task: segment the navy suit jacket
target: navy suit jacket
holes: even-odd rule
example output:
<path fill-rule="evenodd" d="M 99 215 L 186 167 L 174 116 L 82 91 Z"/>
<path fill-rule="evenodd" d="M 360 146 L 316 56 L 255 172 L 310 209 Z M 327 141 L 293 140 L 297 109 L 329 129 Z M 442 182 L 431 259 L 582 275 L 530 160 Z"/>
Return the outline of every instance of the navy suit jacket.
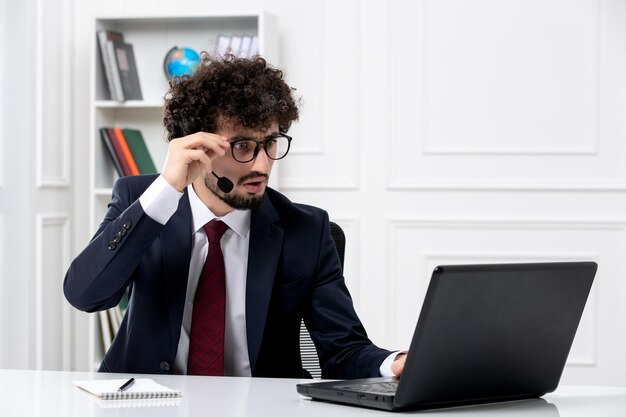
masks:
<path fill-rule="evenodd" d="M 372 344 L 356 314 L 342 274 L 340 263 L 329 229 L 328 214 L 321 209 L 293 203 L 280 193 L 268 188 L 261 207 L 252 209 L 246 295 L 246 318 L 248 347 L 252 376 L 301 378 L 303 374 L 299 346 L 300 321 L 304 319 L 317 348 L 324 378 L 354 378 L 378 376 L 381 362 L 391 353 Z M 116 182 L 105 218 L 92 241 L 73 261 L 65 277 L 64 292 L 68 301 L 79 310 L 93 312 L 111 308 L 118 304 L 126 289 L 130 289 L 129 306 L 118 332 L 100 367 L 100 371 L 138 373 L 170 373 L 175 360 L 180 334 L 186 292 L 192 240 L 192 218 L 187 191 L 180 200 L 177 211 L 164 226 L 145 215 L 138 199 L 157 176 L 122 177 Z"/>

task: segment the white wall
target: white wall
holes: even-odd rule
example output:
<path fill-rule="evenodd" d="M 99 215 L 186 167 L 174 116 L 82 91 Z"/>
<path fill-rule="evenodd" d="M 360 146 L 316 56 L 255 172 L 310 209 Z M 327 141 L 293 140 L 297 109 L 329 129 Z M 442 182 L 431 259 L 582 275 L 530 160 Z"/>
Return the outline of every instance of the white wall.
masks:
<path fill-rule="evenodd" d="M 0 98 L 0 195 L 2 199 L 0 201 L 4 201 L 4 194 L 2 191 L 4 167 L 4 143 L 6 139 L 5 128 L 5 102 L 4 98 Z M 6 20 L 5 1 L 3 0 L 0 3 L 0 56 L 5 56 L 6 33 Z M 3 236 L 0 240 L 0 265 L 4 265 L 5 261 L 3 256 L 4 252 L 4 209 L 0 214 L 0 236 Z M 5 286 L 5 282 L 4 268 L 0 266 L 0 303 L 4 304 L 6 291 Z M 5 91 L 5 83 L 4 79 L 5 69 L 5 60 L 0 63 L 0 91 Z M 2 341 L 0 344 L 0 358 L 5 357 L 6 343 L 4 341 L 7 336 L 2 333 Z M 0 307 L 0 326 L 5 329 L 5 309 Z M 1 206 L 4 207 L 4 202 Z"/>
<path fill-rule="evenodd" d="M 2 137 L 0 187 L 0 281 L 0 368 L 71 369 L 70 335 L 70 310 L 63 298 L 61 285 L 70 257 L 70 205 L 73 197 L 70 191 L 70 148 L 71 132 L 68 125 L 71 115 L 69 96 L 71 73 L 69 51 L 71 12 L 68 1 L 25 0 L 20 2 L 5 2 L 1 3 L 0 50 L 3 56 L 0 83 L 2 94 L 0 133 Z"/>
<path fill-rule="evenodd" d="M 101 3 L 73 1 L 72 85 L 72 147 L 75 157 L 71 180 L 76 196 L 72 210 L 74 224 L 72 253 L 78 252 L 89 238 L 88 206 L 87 155 L 90 38 L 94 36 L 91 21 L 95 15 L 141 14 L 187 14 L 264 8 L 278 17 L 281 40 L 280 65 L 304 99 L 300 123 L 291 130 L 295 140 L 291 156 L 281 163 L 279 186 L 294 200 L 324 207 L 343 226 L 348 238 L 346 276 L 360 314 L 372 338 L 381 346 L 405 347 L 412 333 L 431 269 L 437 263 L 594 259 L 601 265 L 563 380 L 564 384 L 626 384 L 626 292 L 624 262 L 626 230 L 626 173 L 624 169 L 626 10 L 622 0 L 367 0 L 293 2 L 284 0 L 218 2 L 214 1 L 112 0 Z M 73 314 L 73 368 L 86 369 L 87 334 L 84 314 Z M 3 340 L 3 352 L 18 356 Z M 21 286 L 15 296 L 29 299 Z M 5 220 L 5 242 L 10 228 Z"/>
<path fill-rule="evenodd" d="M 28 297 L 32 290 L 30 279 L 14 278 L 32 276 L 25 245 L 31 226 L 25 209 L 28 203 L 29 166 L 30 162 L 29 153 L 24 151 L 31 147 L 31 130 L 27 121 L 30 107 L 32 91 L 27 84 L 33 73 L 23 66 L 20 74 L 13 74 L 14 79 L 20 78 L 20 82 L 12 82 L 7 78 L 11 69 L 7 60 L 2 59 L 2 66 L 2 122 L 2 168 L 0 188 L 1 203 L 0 220 L 0 232 L 2 236 L 0 278 L 2 282 L 0 325 L 2 325 L 0 351 L 0 362 L 3 367 L 25 366 L 28 359 L 34 352 L 29 349 L 34 323 L 25 313 L 34 306 L 34 298 Z M 8 53 L 9 47 L 22 38 L 24 59 L 32 59 L 30 44 L 30 39 L 27 34 L 28 28 L 19 24 L 29 14 L 28 2 L 17 4 L 5 3 L 2 8 L 2 37 L 4 54 Z M 20 154 L 21 158 L 9 157 Z"/>

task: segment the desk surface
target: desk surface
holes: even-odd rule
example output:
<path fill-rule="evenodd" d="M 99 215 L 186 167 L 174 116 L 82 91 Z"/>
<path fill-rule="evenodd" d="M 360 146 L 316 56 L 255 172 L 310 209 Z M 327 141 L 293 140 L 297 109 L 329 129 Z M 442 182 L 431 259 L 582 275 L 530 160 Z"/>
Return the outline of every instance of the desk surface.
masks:
<path fill-rule="evenodd" d="M 0 409 L 3 416 L 61 416 L 65 417 L 116 416 L 185 417 L 204 416 L 236 417 L 253 416 L 292 417 L 375 416 L 395 415 L 386 412 L 312 401 L 297 394 L 295 386 L 298 380 L 279 379 L 175 376 L 149 375 L 158 383 L 181 390 L 183 397 L 173 405 L 154 407 L 139 407 L 141 401 L 127 403 L 125 408 L 103 408 L 100 404 L 104 403 L 75 387 L 71 381 L 90 379 L 123 378 L 129 375 L 44 371 L 0 370 Z M 541 399 L 434 411 L 437 417 L 466 415 L 470 416 L 561 417 L 587 417 L 626 416 L 626 387 L 572 387 L 562 386 L 554 393 L 545 396 Z"/>

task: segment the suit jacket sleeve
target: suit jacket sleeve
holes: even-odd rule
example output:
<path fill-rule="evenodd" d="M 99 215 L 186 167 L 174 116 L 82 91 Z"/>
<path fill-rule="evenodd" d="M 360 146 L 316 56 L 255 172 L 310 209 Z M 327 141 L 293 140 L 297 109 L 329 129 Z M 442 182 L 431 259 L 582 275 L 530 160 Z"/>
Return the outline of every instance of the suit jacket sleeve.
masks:
<path fill-rule="evenodd" d="M 305 322 L 318 351 L 323 378 L 333 378 L 348 379 L 353 378 L 376 377 L 380 376 L 379 368 L 383 361 L 391 352 L 376 346 L 370 341 L 354 309 L 350 295 L 345 283 L 340 262 L 330 232 L 328 216 L 325 212 L 324 217 L 320 245 L 317 280 L 312 291 L 310 307 L 305 313 Z"/>
<path fill-rule="evenodd" d="M 64 284 L 64 292 L 67 299 L 74 307 L 89 312 L 104 310 L 116 306 L 132 280 L 132 275 L 140 261 L 144 252 L 159 234 L 163 226 L 146 215 L 137 199 L 151 181 L 143 187 L 132 187 L 127 178 L 120 178 L 115 184 L 105 217 L 94 237 L 88 245 L 72 262 L 65 277 Z"/>

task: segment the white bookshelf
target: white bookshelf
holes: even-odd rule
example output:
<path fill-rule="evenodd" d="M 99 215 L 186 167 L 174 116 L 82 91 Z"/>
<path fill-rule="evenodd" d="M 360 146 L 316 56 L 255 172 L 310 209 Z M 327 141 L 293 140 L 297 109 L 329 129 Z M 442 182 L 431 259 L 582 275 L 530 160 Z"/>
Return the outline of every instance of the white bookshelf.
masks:
<path fill-rule="evenodd" d="M 273 15 L 263 12 L 246 13 L 225 13 L 196 16 L 104 16 L 94 19 L 91 61 L 90 140 L 90 225 L 94 233 L 102 219 L 111 195 L 111 189 L 117 175 L 99 133 L 99 127 L 133 128 L 141 130 L 157 169 L 161 169 L 167 149 L 162 119 L 163 98 L 168 89 L 168 82 L 163 71 L 163 60 L 167 52 L 174 46 L 191 48 L 198 52 L 205 51 L 213 53 L 218 35 L 259 35 L 259 54 L 276 66 L 278 57 L 278 31 L 277 20 Z M 136 63 L 143 97 L 142 101 L 129 101 L 122 103 L 111 100 L 98 47 L 96 32 L 102 29 L 115 30 L 123 33 L 125 41 L 133 45 Z M 95 365 L 100 362 L 103 355 L 101 336 L 96 315 L 92 315 L 90 327 L 90 363 Z"/>

